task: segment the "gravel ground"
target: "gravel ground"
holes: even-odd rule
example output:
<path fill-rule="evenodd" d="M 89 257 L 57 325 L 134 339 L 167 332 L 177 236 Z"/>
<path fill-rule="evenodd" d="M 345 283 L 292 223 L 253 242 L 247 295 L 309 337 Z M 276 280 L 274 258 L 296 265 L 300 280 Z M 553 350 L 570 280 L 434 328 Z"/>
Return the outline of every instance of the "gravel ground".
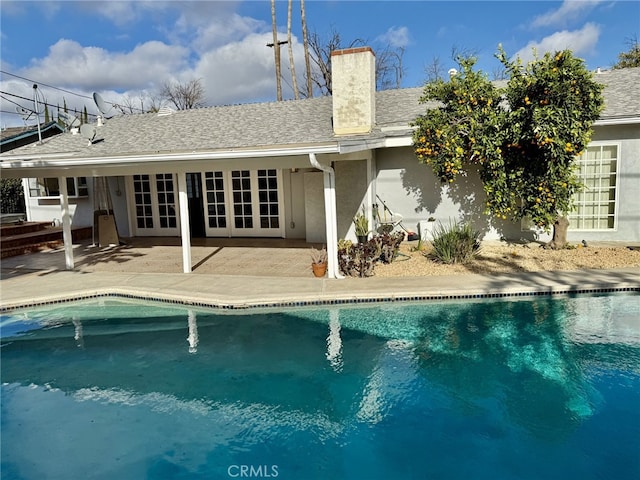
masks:
<path fill-rule="evenodd" d="M 382 277 L 450 275 L 476 273 L 495 273 L 592 269 L 607 269 L 629 267 L 640 267 L 640 247 L 597 245 L 585 247 L 574 244 L 572 249 L 552 250 L 541 248 L 541 244 L 508 244 L 504 242 L 483 242 L 476 258 L 467 265 L 446 265 L 429 258 L 431 247 L 428 243 L 423 251 L 416 251 L 417 242 L 404 242 L 400 248 L 400 254 L 393 263 L 387 265 L 378 263 L 375 268 L 375 276 Z"/>

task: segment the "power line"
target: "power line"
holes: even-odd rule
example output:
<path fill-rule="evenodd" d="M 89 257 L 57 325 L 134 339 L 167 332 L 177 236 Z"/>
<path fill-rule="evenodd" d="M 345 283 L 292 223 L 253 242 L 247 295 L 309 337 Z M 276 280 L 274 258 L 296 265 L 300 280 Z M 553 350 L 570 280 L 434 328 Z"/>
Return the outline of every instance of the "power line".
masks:
<path fill-rule="evenodd" d="M 0 113 L 10 114 L 17 115 L 24 115 L 21 113 L 16 112 L 18 111 L 10 111 L 0 110 Z"/>
<path fill-rule="evenodd" d="M 93 100 L 92 97 L 74 92 L 61 88 L 57 87 L 41 82 L 4 71 L 5 70 L 0 70 L 0 73 L 12 76 L 23 80 L 41 85 L 57 90 L 73 95 L 88 99 Z"/>
<path fill-rule="evenodd" d="M 8 95 L 14 97 L 18 98 L 32 102 L 34 100 L 33 99 L 26 97 L 18 95 L 3 91 L 0 91 L 0 94 Z M 55 105 L 45 102 L 40 102 L 41 104 L 46 105 L 52 108 L 60 109 L 60 105 Z M 23 108 L 22 105 L 18 104 L 18 103 L 6 98 L 2 97 L 5 100 L 10 102 Z M 93 116 L 97 116 L 96 114 L 90 113 L 87 112 L 87 115 Z M 72 109 L 76 112 L 78 112 L 78 110 L 74 108 Z"/>
<path fill-rule="evenodd" d="M 93 97 L 81 94 L 74 92 L 58 87 L 53 86 L 42 82 L 24 77 L 2 70 L 0 70 L 0 73 L 12 76 L 26 81 L 35 83 L 41 85 L 76 96 L 94 101 Z M 145 113 L 143 109 L 131 106 L 128 106 L 127 108 Z M 109 102 L 105 102 L 110 104 L 115 107 L 119 107 L 118 103 Z"/>
<path fill-rule="evenodd" d="M 18 107 L 24 108 L 23 106 L 18 103 L 13 101 L 10 99 L 3 97 L 5 96 L 0 95 L 0 99 L 1 98 L 4 100 L 14 104 L 15 105 L 20 106 Z M 0 93 L 4 93 L 5 92 L 0 92 Z"/>

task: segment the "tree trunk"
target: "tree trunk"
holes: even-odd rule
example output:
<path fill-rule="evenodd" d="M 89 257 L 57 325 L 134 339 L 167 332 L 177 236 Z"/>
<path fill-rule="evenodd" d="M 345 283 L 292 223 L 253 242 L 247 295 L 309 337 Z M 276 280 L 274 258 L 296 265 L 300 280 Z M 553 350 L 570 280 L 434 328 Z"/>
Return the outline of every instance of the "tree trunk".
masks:
<path fill-rule="evenodd" d="M 569 225 L 569 221 L 566 217 L 562 216 L 558 217 L 553 226 L 553 238 L 547 245 L 548 248 L 557 249 L 561 249 L 566 247 L 567 243 L 567 232 Z"/>

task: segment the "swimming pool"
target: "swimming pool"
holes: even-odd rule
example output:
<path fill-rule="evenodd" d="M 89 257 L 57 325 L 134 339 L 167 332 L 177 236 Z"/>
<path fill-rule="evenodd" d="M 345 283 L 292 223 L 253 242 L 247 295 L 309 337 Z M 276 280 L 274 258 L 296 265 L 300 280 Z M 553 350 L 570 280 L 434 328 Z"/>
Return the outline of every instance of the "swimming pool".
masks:
<path fill-rule="evenodd" d="M 393 303 L 364 306 L 228 312 L 106 298 L 14 311 L 1 317 L 2 420 L 2 478 L 197 479 L 262 478 L 299 479 L 631 479 L 640 477 L 640 295 L 617 294 L 465 302 Z"/>

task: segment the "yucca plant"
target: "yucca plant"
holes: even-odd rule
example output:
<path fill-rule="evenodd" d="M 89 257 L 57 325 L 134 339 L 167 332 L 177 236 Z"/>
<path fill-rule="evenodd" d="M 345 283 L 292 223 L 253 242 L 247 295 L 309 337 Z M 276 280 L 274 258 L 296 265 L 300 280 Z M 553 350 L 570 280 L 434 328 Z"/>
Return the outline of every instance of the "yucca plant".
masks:
<path fill-rule="evenodd" d="M 473 259 L 480 247 L 479 237 L 480 233 L 472 229 L 471 225 L 451 221 L 447 226 L 439 224 L 434 228 L 432 245 L 433 249 L 428 255 L 432 258 L 445 264 L 466 263 Z"/>

